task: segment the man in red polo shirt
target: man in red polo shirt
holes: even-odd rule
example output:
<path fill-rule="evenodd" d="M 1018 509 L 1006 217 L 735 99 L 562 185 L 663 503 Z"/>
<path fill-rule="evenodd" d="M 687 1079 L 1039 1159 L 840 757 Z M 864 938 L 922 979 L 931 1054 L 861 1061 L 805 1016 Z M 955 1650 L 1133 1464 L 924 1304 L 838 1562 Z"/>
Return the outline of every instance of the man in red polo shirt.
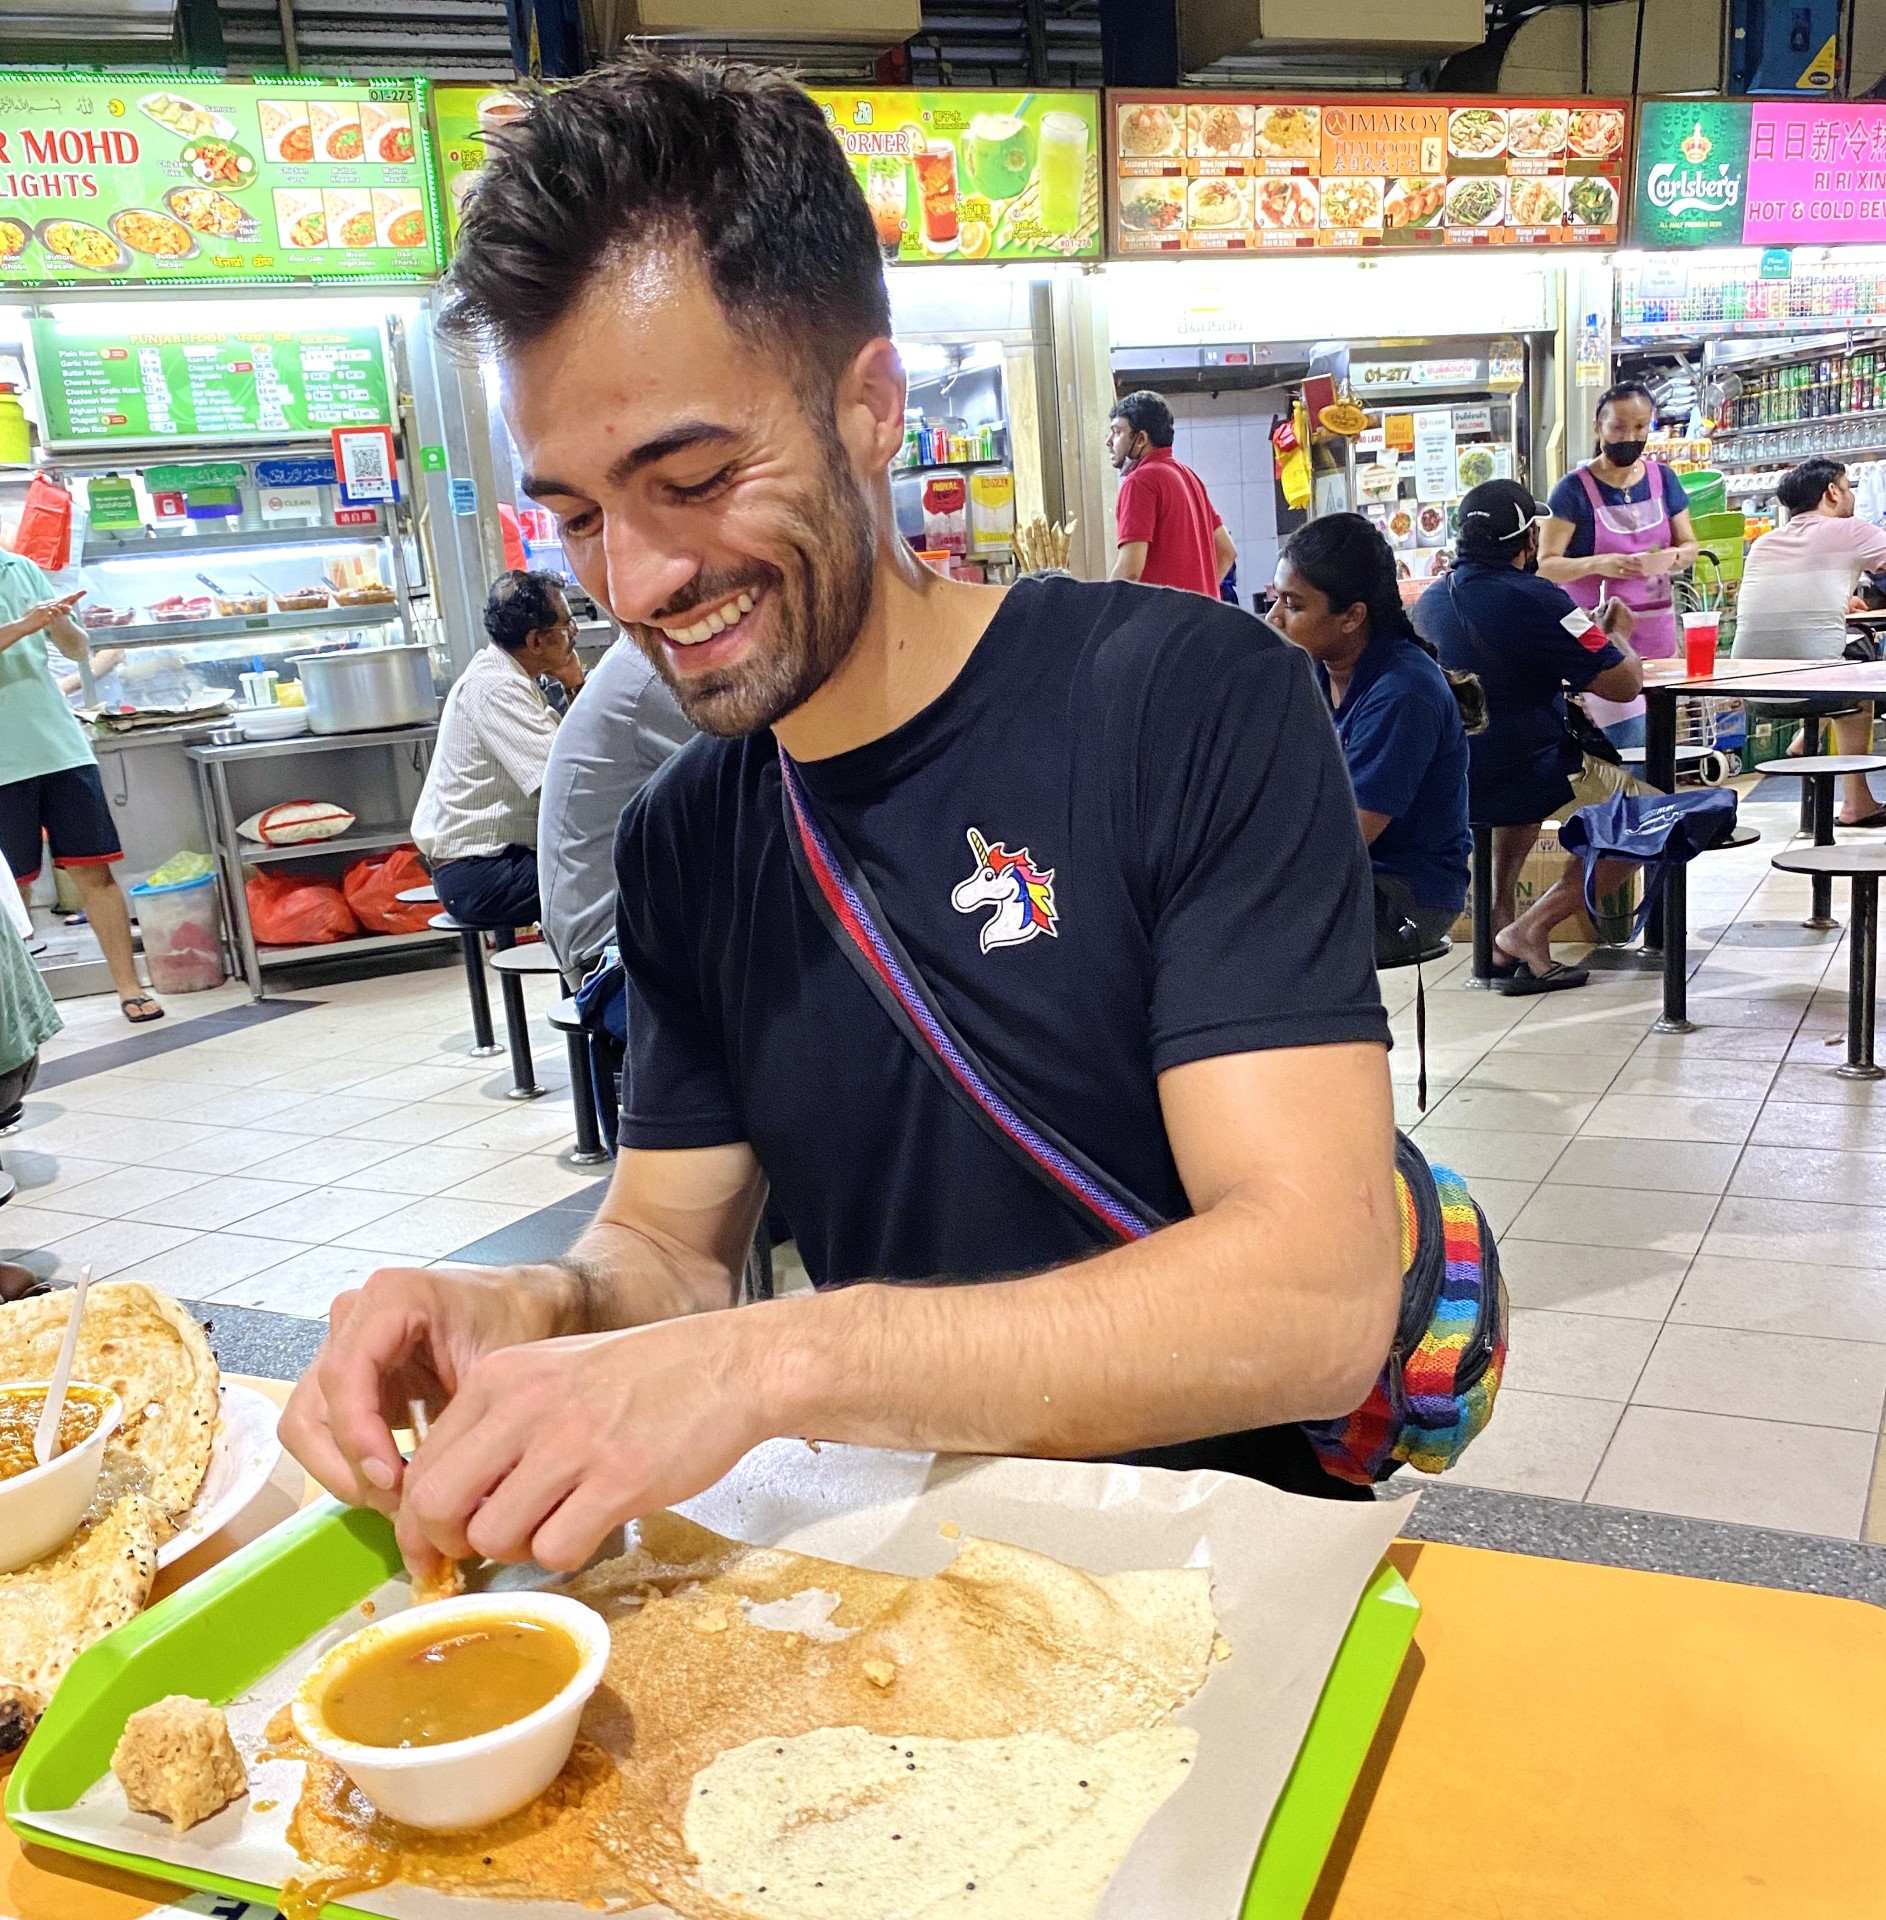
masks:
<path fill-rule="evenodd" d="M 1152 391 L 1139 391 L 1120 397 L 1111 413 L 1108 448 L 1115 468 L 1122 474 L 1116 509 L 1119 555 L 1111 577 L 1185 589 L 1218 599 L 1221 583 L 1236 561 L 1236 549 L 1198 476 L 1173 457 L 1174 420 L 1165 401 Z"/>

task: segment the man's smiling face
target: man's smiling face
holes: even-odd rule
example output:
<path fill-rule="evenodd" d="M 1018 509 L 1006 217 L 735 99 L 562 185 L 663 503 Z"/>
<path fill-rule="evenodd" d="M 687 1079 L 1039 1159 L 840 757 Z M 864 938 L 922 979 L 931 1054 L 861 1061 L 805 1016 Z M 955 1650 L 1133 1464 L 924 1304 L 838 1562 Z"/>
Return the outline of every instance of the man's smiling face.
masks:
<path fill-rule="evenodd" d="M 627 628 L 698 728 L 723 736 L 757 732 L 802 705 L 848 658 L 870 605 L 877 529 L 872 508 L 835 422 L 827 382 L 781 345 L 766 346 L 732 328 L 686 246 L 648 245 L 604 268 L 556 327 L 500 364 L 504 414 L 523 457 L 526 491 L 556 516 L 568 559 L 586 590 Z"/>

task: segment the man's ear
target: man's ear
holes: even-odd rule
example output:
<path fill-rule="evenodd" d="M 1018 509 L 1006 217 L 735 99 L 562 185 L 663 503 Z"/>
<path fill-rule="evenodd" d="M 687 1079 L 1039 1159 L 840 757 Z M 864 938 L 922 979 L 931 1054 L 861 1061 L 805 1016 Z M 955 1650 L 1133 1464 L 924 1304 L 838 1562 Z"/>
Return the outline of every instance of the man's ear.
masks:
<path fill-rule="evenodd" d="M 904 440 L 904 416 L 908 392 L 906 376 L 895 346 L 887 337 L 866 342 L 840 376 L 834 395 L 834 415 L 838 436 L 859 471 L 868 474 L 884 471 L 901 448 Z"/>

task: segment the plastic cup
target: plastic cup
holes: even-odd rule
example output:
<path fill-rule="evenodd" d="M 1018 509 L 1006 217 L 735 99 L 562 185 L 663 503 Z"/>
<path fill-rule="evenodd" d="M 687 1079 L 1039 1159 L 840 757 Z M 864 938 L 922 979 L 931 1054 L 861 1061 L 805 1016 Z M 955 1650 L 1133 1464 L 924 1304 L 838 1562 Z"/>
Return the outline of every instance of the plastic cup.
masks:
<path fill-rule="evenodd" d="M 1685 613 L 1682 617 L 1686 670 L 1689 677 L 1700 677 L 1713 675 L 1720 630 L 1720 613 L 1712 612 Z"/>

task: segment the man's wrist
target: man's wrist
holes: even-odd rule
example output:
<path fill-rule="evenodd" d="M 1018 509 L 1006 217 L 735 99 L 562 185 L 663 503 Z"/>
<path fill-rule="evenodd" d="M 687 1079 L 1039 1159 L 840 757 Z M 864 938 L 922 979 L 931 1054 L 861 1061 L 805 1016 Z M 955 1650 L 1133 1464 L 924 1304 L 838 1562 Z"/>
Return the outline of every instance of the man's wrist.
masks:
<path fill-rule="evenodd" d="M 581 1334 L 593 1330 L 589 1296 L 592 1280 L 584 1263 L 568 1258 L 512 1269 L 512 1277 L 526 1304 L 526 1314 L 534 1329 L 530 1338 L 545 1339 Z"/>
<path fill-rule="evenodd" d="M 824 1295 L 806 1295 L 749 1305 L 709 1317 L 717 1332 L 727 1339 L 726 1378 L 752 1408 L 759 1438 L 800 1437 L 808 1439 L 831 1437 L 842 1422 L 840 1369 L 832 1365 L 828 1349 L 842 1333 L 835 1323 L 857 1307 L 860 1289 L 848 1288 Z"/>

